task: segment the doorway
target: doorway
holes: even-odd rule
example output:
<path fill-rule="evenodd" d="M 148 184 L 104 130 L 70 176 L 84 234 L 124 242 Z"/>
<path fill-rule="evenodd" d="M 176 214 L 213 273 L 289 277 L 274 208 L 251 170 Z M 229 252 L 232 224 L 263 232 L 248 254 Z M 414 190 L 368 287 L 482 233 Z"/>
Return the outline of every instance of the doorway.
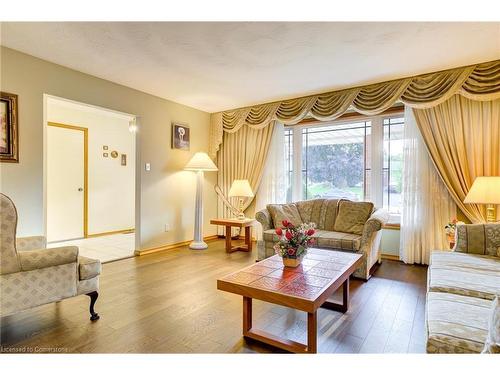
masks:
<path fill-rule="evenodd" d="M 68 246 L 78 246 L 80 255 L 98 259 L 105 262 L 133 256 L 136 244 L 135 230 L 136 216 L 136 161 L 136 137 L 130 122 L 135 121 L 135 116 L 54 97 L 46 96 L 46 137 L 45 148 L 46 162 L 45 166 L 46 230 L 49 247 Z"/>
<path fill-rule="evenodd" d="M 49 241 L 63 241 L 87 237 L 88 214 L 87 210 L 88 194 L 88 128 L 50 122 L 49 121 L 47 131 L 47 196 L 50 212 L 47 216 L 47 237 Z"/>

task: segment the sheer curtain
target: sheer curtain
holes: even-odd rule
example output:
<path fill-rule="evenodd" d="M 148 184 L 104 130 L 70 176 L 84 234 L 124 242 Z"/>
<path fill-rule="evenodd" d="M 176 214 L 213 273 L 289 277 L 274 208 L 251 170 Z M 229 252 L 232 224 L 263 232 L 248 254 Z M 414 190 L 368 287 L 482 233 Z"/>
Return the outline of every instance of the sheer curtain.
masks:
<path fill-rule="evenodd" d="M 449 220 L 456 216 L 456 205 L 447 190 L 431 160 L 421 135 L 411 108 L 405 106 L 405 122 L 403 156 L 403 187 L 402 202 L 403 206 L 401 219 L 400 242 L 400 259 L 409 264 L 417 263 L 428 264 L 431 250 L 448 248 L 444 227 Z"/>
<path fill-rule="evenodd" d="M 267 204 L 276 203 L 286 203 L 285 167 L 284 138 L 284 124 L 276 122 L 274 128 L 262 177 L 259 188 L 256 194 L 256 198 L 255 210 L 257 212 L 265 208 Z M 256 226 L 257 248 L 264 246 L 263 241 L 262 228 L 261 224 L 257 222 Z"/>

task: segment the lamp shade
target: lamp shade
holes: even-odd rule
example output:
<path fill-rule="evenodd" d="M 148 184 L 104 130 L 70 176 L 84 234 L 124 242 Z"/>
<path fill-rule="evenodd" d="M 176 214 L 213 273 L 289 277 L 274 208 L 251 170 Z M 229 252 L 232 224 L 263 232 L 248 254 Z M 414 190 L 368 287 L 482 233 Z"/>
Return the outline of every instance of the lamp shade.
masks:
<path fill-rule="evenodd" d="M 251 188 L 249 183 L 248 180 L 234 180 L 228 194 L 229 197 L 253 197 L 254 195 Z"/>
<path fill-rule="evenodd" d="M 500 177 L 477 177 L 474 181 L 472 186 L 465 198 L 464 203 L 491 204 L 500 204 Z"/>
<path fill-rule="evenodd" d="M 184 168 L 184 170 L 199 171 L 217 171 L 218 169 L 217 167 L 206 153 L 202 152 L 198 152 L 194 154 L 194 155 Z"/>

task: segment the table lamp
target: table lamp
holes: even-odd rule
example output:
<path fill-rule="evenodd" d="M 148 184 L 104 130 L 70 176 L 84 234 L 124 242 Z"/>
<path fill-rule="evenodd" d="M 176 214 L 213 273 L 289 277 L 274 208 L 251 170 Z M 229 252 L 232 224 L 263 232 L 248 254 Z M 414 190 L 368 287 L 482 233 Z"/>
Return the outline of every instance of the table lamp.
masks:
<path fill-rule="evenodd" d="M 240 220 L 245 220 L 245 216 L 243 212 L 243 198 L 249 197 L 253 197 L 254 195 L 250 186 L 248 180 L 234 180 L 228 194 L 229 197 L 235 197 L 239 198 L 238 213 L 239 211 L 237 218 Z"/>
<path fill-rule="evenodd" d="M 482 177 L 477 177 L 474 181 L 472 186 L 465 198 L 463 203 L 487 204 L 487 222 L 495 222 L 496 220 L 495 205 L 500 204 L 500 177 L 488 177 L 484 176 Z"/>
<path fill-rule="evenodd" d="M 197 152 L 195 154 L 184 168 L 184 170 L 193 171 L 197 171 L 197 188 L 196 193 L 195 216 L 194 239 L 189 246 L 191 249 L 200 250 L 205 249 L 209 246 L 203 241 L 202 233 L 203 223 L 203 187 L 204 171 L 215 171 L 219 170 L 207 154 L 203 152 Z"/>

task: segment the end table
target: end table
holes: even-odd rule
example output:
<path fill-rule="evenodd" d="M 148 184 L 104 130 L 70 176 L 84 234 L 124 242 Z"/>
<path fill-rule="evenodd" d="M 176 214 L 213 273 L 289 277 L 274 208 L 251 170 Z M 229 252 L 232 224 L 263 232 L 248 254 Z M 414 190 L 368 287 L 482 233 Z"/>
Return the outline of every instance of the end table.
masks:
<path fill-rule="evenodd" d="M 225 226 L 225 245 L 226 253 L 231 253 L 235 251 L 239 251 L 252 252 L 252 233 L 251 229 L 253 224 L 256 221 L 253 219 L 244 219 L 244 220 L 224 218 L 217 218 L 210 221 L 211 224 Z M 240 244 L 236 246 L 233 246 L 231 240 L 231 227 L 241 228 L 245 228 L 245 240 L 244 244 Z"/>

